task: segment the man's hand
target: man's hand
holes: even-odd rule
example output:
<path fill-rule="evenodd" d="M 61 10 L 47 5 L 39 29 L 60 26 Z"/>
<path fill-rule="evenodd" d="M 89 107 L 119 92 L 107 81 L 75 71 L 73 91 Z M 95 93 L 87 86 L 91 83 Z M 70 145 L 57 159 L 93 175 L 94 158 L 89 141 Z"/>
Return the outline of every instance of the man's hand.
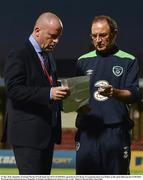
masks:
<path fill-rule="evenodd" d="M 112 97 L 114 92 L 114 87 L 113 89 L 112 85 L 109 85 L 105 86 L 100 86 L 98 89 L 99 94 L 107 97 Z"/>
<path fill-rule="evenodd" d="M 100 86 L 98 89 L 99 94 L 107 97 L 113 97 L 118 100 L 123 102 L 128 103 L 132 102 L 132 94 L 129 90 L 123 89 L 119 89 L 115 88 L 114 89 L 112 85 L 108 85 L 106 86 Z"/>
<path fill-rule="evenodd" d="M 62 100 L 66 98 L 70 95 L 70 89 L 68 87 L 60 86 L 58 87 L 53 87 L 51 88 L 51 92 L 52 94 L 51 99 L 56 100 Z"/>

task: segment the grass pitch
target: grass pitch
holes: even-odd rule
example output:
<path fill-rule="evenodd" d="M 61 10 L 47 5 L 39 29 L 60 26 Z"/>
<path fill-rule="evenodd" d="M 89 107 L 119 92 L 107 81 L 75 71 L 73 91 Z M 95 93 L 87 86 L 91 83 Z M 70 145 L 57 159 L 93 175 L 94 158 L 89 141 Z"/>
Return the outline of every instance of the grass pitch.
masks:
<path fill-rule="evenodd" d="M 52 169 L 51 175 L 75 175 L 75 169 L 65 169 L 63 168 L 55 169 L 56 168 Z M 0 175 L 18 175 L 18 171 L 17 168 L 0 168 Z M 143 175 L 143 172 L 133 171 L 132 170 L 131 175 Z"/>
<path fill-rule="evenodd" d="M 54 169 L 56 168 L 52 169 L 51 175 L 75 175 L 75 169 L 63 169 L 65 168 L 59 169 Z M 16 168 L 0 168 L 0 175 L 18 175 L 18 169 Z"/>

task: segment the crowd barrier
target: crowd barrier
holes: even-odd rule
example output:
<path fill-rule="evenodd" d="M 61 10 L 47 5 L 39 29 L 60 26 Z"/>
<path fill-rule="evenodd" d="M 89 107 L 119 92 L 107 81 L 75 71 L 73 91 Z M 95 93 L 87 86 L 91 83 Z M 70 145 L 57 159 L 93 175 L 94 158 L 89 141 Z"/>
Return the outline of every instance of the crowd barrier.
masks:
<path fill-rule="evenodd" d="M 53 167 L 54 168 L 75 168 L 75 151 L 68 151 L 56 150 L 55 152 L 54 150 Z M 12 150 L 0 150 L 0 168 L 4 167 L 5 168 L 11 168 L 16 167 L 14 155 Z M 143 151 L 134 150 L 136 151 L 132 151 L 131 166 L 130 168 L 132 172 L 133 171 L 139 172 L 143 174 Z"/>

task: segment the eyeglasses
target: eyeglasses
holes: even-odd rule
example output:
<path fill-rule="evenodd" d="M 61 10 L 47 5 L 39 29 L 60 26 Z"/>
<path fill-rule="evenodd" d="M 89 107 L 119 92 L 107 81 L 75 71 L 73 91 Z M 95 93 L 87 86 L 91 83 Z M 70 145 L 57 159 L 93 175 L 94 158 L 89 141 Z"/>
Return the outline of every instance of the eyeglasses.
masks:
<path fill-rule="evenodd" d="M 93 40 L 97 40 L 97 38 L 101 39 L 105 39 L 105 38 L 109 37 L 109 33 L 100 33 L 98 34 L 92 34 L 90 35 Z"/>

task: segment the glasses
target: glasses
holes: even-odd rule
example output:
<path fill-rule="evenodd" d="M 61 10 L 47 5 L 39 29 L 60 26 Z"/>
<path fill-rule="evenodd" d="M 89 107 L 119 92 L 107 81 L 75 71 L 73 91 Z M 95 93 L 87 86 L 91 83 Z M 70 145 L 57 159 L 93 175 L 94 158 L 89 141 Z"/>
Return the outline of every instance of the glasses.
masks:
<path fill-rule="evenodd" d="M 100 39 L 104 39 L 108 37 L 109 37 L 109 33 L 100 33 L 98 34 L 92 34 L 90 35 L 93 40 L 97 40 L 99 38 Z"/>

